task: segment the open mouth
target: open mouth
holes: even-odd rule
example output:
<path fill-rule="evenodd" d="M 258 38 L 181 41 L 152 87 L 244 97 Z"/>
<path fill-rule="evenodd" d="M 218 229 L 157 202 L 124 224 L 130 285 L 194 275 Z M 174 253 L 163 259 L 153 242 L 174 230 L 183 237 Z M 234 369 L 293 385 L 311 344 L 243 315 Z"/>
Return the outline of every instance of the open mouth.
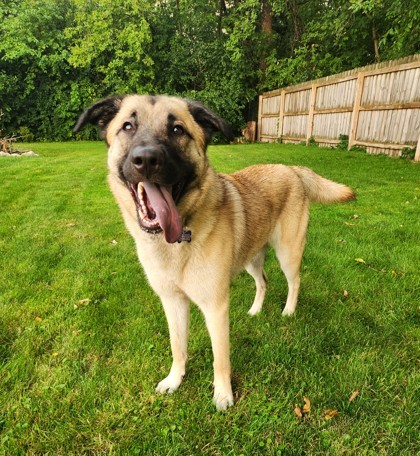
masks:
<path fill-rule="evenodd" d="M 182 234 L 182 219 L 176 206 L 176 201 L 178 200 L 184 185 L 181 183 L 174 185 L 165 186 L 160 184 L 148 182 L 141 182 L 137 184 L 128 184 L 129 189 L 136 205 L 138 222 L 141 228 L 148 233 L 158 233 L 163 231 L 166 241 L 170 243 L 174 243 L 180 239 Z"/>

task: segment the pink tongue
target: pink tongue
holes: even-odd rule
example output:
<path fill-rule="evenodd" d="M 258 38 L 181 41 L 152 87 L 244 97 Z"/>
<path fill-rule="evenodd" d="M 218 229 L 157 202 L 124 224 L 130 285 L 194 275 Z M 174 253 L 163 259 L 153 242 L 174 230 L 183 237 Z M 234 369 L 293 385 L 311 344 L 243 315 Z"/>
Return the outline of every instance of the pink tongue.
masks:
<path fill-rule="evenodd" d="M 160 186 L 160 185 L 147 182 L 141 182 L 146 192 L 150 202 L 156 214 L 158 222 L 164 233 L 166 241 L 169 243 L 173 243 L 179 240 L 182 234 L 182 220 L 171 194 L 171 187 Z"/>

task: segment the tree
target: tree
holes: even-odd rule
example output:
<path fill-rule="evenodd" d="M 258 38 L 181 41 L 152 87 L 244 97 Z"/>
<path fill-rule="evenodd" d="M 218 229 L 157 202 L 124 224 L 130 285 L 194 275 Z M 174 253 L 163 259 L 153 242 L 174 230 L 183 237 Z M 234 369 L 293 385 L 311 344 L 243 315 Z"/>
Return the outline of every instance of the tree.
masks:
<path fill-rule="evenodd" d="M 15 0 L 10 2 L 3 2 L 1 10 L 2 18 L 0 29 L 0 62 L 2 108 L 5 112 L 7 130 L 11 134 L 23 127 L 35 133 L 38 139 L 57 137 L 58 138 L 70 138 L 70 118 L 68 93 L 75 76 L 67 61 L 67 41 L 63 31 L 71 14 L 71 9 L 67 2 L 59 2 L 55 0 Z"/>
<path fill-rule="evenodd" d="M 185 96 L 203 101 L 224 117 L 239 131 L 249 116 L 255 116 L 254 106 L 258 92 L 332 74 L 381 60 L 402 57 L 419 51 L 419 8 L 410 0 L 247 0 L 0 0 L 0 108 L 5 114 L 0 120 L 0 128 L 9 136 L 21 129 L 30 132 L 38 139 L 69 139 L 74 121 L 85 106 L 99 98 L 115 92 L 162 93 Z M 95 138 L 94 129 L 82 131 L 83 138 Z"/>
<path fill-rule="evenodd" d="M 94 2 L 83 0 L 71 0 L 73 5 L 74 23 L 65 29 L 66 37 L 71 41 L 69 61 L 73 68 L 87 70 L 94 75 L 94 82 L 99 82 L 99 92 L 133 92 L 142 92 L 152 90 L 154 77 L 152 57 L 148 53 L 148 47 L 152 39 L 147 17 L 151 10 L 150 2 L 142 0 L 98 0 Z"/>

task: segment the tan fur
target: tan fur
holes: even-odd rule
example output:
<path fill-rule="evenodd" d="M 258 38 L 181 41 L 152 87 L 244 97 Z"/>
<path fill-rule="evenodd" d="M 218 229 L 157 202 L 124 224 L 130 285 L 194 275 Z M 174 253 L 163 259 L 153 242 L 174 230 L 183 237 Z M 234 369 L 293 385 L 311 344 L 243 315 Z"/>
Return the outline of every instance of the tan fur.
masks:
<path fill-rule="evenodd" d="M 152 105 L 145 96 L 131 96 L 124 99 L 118 113 L 107 127 L 106 138 L 109 145 L 109 185 L 120 207 L 127 227 L 136 242 L 138 256 L 152 287 L 161 299 L 169 325 L 173 362 L 170 373 L 157 387 L 158 392 L 173 392 L 178 388 L 186 371 L 189 303 L 194 302 L 203 312 L 211 339 L 214 357 L 214 401 L 217 408 L 222 410 L 233 404 L 229 352 L 229 288 L 232 277 L 245 268 L 255 279 L 257 290 L 255 300 L 249 312 L 253 316 L 261 310 L 265 294 L 267 278 L 263 270 L 265 251 L 268 245 L 273 247 L 288 281 L 289 291 L 283 314 L 290 315 L 295 311 L 300 283 L 299 270 L 306 237 L 310 201 L 329 203 L 354 199 L 354 193 L 347 187 L 322 178 L 309 169 L 279 165 L 259 165 L 250 167 L 229 175 L 216 173 L 210 166 L 206 154 L 203 128 L 193 118 L 184 100 L 170 97 L 161 97 Z M 172 113 L 191 132 L 192 140 L 185 140 L 182 153 L 197 166 L 198 184 L 183 196 L 178 207 L 185 223 L 192 233 L 192 242 L 168 244 L 161 234 L 151 235 L 141 230 L 137 222 L 135 205 L 127 189 L 118 176 L 117 164 L 130 148 L 130 142 L 119 133 L 121 125 L 131 112 L 136 112 L 140 122 L 137 140 L 164 134 L 168 112 Z"/>

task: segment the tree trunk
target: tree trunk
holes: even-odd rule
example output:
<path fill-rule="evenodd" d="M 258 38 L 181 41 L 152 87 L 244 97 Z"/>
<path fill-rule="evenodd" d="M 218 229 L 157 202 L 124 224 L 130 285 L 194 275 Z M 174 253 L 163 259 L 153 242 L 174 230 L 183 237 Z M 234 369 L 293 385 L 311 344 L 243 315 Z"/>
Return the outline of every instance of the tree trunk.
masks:
<path fill-rule="evenodd" d="M 378 42 L 378 36 L 375 24 L 372 20 L 372 35 L 374 47 L 375 57 L 376 62 L 380 62 L 380 58 Z"/>
<path fill-rule="evenodd" d="M 271 5 L 268 0 L 262 0 L 262 14 L 261 27 L 263 32 L 269 34 L 273 33 L 272 32 L 272 9 Z"/>
<path fill-rule="evenodd" d="M 300 23 L 299 10 L 297 2 L 294 0 L 289 1 L 291 2 L 286 2 L 288 3 L 288 7 L 292 18 L 293 24 L 293 36 L 291 46 L 292 50 L 293 50 L 299 45 L 301 38 L 301 28 Z"/>
<path fill-rule="evenodd" d="M 272 23 L 273 17 L 271 3 L 267 0 L 262 0 L 262 9 L 261 24 L 262 36 L 265 43 L 269 43 L 271 40 L 271 36 L 273 31 L 272 27 Z M 267 65 L 265 57 L 264 52 L 259 62 L 259 66 L 264 74 L 267 68 Z M 265 47 L 263 45 L 263 50 Z"/>
<path fill-rule="evenodd" d="M 220 40 L 222 33 L 222 20 L 223 16 L 226 12 L 226 5 L 225 0 L 216 0 L 216 4 L 218 19 L 217 34 L 217 36 Z"/>

